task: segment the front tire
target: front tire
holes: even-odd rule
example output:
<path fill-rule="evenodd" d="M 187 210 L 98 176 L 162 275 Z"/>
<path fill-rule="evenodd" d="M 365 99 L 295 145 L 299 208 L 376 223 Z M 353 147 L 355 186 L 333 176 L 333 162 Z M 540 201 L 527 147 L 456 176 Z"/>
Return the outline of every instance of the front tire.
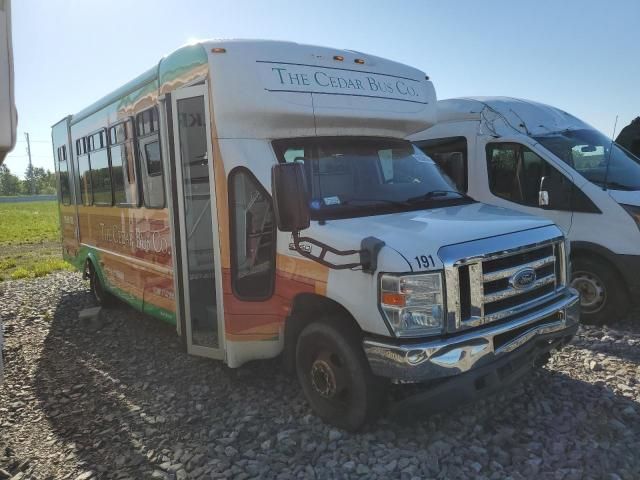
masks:
<path fill-rule="evenodd" d="M 364 354 L 359 336 L 353 329 L 344 327 L 348 319 L 343 318 L 338 321 L 314 322 L 305 327 L 298 337 L 296 349 L 296 366 L 298 378 L 305 395 L 315 413 L 326 422 L 349 431 L 355 431 L 379 415 L 386 397 L 385 382 L 380 378 L 374 376 Z"/>
<path fill-rule="evenodd" d="M 87 275 L 90 281 L 90 289 L 96 303 L 101 306 L 106 307 L 113 303 L 113 298 L 111 294 L 107 292 L 99 277 L 95 268 L 91 262 L 88 262 L 87 269 Z"/>
<path fill-rule="evenodd" d="M 596 258 L 579 257 L 573 260 L 573 271 L 571 285 L 580 292 L 581 315 L 583 323 L 599 325 L 609 322 L 613 322 L 619 319 L 627 313 L 630 303 L 625 286 L 616 271 L 606 263 Z"/>

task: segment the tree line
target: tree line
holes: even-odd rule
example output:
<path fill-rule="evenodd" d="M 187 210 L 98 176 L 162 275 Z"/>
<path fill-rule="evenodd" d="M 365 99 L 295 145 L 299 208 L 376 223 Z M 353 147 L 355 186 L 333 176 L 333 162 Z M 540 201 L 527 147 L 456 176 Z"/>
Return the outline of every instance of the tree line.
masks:
<path fill-rule="evenodd" d="M 21 179 L 17 176 L 13 174 L 5 164 L 0 165 L 0 196 L 34 195 L 41 194 L 56 194 L 56 177 L 54 172 L 38 167 L 29 166 L 25 172 L 24 179 Z"/>

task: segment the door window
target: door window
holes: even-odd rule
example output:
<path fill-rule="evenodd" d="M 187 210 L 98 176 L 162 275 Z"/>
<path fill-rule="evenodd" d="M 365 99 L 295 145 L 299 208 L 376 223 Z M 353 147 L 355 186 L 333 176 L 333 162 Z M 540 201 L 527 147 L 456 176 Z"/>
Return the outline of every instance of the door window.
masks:
<path fill-rule="evenodd" d="M 573 185 L 570 180 L 533 151 L 523 145 L 515 143 L 493 143 L 487 145 L 486 150 L 489 187 L 492 193 L 498 197 L 520 204 L 532 207 L 539 207 L 539 193 L 543 182 L 543 189 L 549 192 L 549 209 L 560 210 L 571 210 L 571 194 Z"/>
<path fill-rule="evenodd" d="M 275 258 L 276 234 L 272 202 L 270 197 L 261 185 L 249 171 L 243 168 L 233 170 L 229 178 L 232 231 L 233 259 L 233 287 L 236 295 L 246 300 L 263 300 L 271 296 L 273 289 L 275 270 Z"/>
<path fill-rule="evenodd" d="M 138 146 L 139 156 L 142 165 L 141 169 L 142 177 L 144 203 L 147 208 L 164 208 L 165 202 L 164 184 L 159 132 L 158 110 L 155 106 L 136 115 L 136 126 L 138 138 Z"/>

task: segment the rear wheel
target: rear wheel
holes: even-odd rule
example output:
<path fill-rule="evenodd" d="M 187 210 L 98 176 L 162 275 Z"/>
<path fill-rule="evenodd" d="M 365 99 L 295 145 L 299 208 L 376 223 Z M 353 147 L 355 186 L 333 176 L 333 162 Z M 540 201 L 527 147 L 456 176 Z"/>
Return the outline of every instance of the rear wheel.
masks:
<path fill-rule="evenodd" d="M 91 292 L 97 304 L 101 306 L 110 306 L 113 302 L 113 297 L 110 293 L 106 291 L 100 279 L 92 262 L 88 262 L 87 267 L 87 275 L 90 281 L 90 286 Z"/>
<path fill-rule="evenodd" d="M 306 397 L 315 413 L 326 422 L 349 431 L 358 430 L 367 422 L 376 418 L 379 414 L 386 396 L 386 386 L 383 380 L 373 375 L 363 351 L 359 337 L 352 329 L 341 327 L 341 322 L 314 322 L 305 327 L 298 337 L 296 351 L 296 365 L 298 378 Z"/>
<path fill-rule="evenodd" d="M 573 272 L 571 285 L 580 292 L 580 300 L 582 319 L 584 323 L 599 324 L 616 321 L 627 313 L 630 302 L 624 285 L 617 273 L 608 264 L 595 258 L 591 259 L 583 257 L 579 257 L 573 260 Z"/>

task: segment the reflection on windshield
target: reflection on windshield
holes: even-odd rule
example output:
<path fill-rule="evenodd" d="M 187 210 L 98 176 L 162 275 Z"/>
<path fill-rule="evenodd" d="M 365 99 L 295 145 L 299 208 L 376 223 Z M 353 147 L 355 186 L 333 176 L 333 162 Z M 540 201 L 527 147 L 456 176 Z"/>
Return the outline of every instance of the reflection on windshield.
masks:
<path fill-rule="evenodd" d="M 458 192 L 452 182 L 446 178 L 432 160 L 408 141 L 392 139 L 341 137 L 318 137 L 314 138 L 280 140 L 273 142 L 280 161 L 303 163 L 311 199 L 309 205 L 313 219 L 341 218 L 386 213 L 394 211 L 410 210 L 472 202 L 463 194 Z"/>
<path fill-rule="evenodd" d="M 612 141 L 596 129 L 582 129 L 580 130 L 571 130 L 535 137 L 536 140 L 562 160 L 574 168 L 588 180 L 601 186 L 606 186 L 612 189 L 629 190 L 640 190 L 640 159 L 615 144 L 611 150 Z M 609 162 L 609 166 L 607 170 L 607 162 Z"/>

